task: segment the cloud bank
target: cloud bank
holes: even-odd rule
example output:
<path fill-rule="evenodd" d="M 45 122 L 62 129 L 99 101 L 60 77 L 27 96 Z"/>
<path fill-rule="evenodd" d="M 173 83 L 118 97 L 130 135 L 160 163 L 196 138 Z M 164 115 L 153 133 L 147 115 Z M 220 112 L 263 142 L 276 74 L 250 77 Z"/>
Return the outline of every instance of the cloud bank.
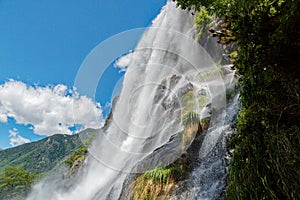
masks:
<path fill-rule="evenodd" d="M 7 122 L 9 117 L 14 118 L 18 124 L 31 125 L 35 134 L 49 136 L 55 134 L 72 134 L 72 132 L 68 129 L 72 127 L 76 124 L 80 124 L 86 128 L 100 128 L 103 123 L 102 111 L 99 103 L 95 103 L 89 98 L 85 96 L 80 96 L 76 90 L 70 90 L 67 86 L 60 84 L 53 86 L 39 87 L 41 86 L 29 86 L 20 81 L 10 80 L 9 81 L 0 86 L 0 122 Z"/>
<path fill-rule="evenodd" d="M 30 140 L 19 135 L 18 131 L 15 127 L 13 130 L 9 130 L 9 144 L 13 147 L 26 143 L 29 143 L 30 141 Z"/>

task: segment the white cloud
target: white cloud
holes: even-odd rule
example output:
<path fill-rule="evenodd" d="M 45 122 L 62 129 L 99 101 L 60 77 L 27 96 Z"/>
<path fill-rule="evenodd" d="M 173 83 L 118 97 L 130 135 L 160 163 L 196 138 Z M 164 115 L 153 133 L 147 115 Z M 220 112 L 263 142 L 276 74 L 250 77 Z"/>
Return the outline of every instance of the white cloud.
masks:
<path fill-rule="evenodd" d="M 0 102 L 0 122 L 2 122 L 6 123 L 8 121 L 7 117 L 6 110 L 2 108 L 1 104 L 1 100 Z"/>
<path fill-rule="evenodd" d="M 134 52 L 131 52 L 119 58 L 115 63 L 115 67 L 120 68 L 121 73 L 122 71 L 126 71 L 127 67 L 131 64 L 134 54 Z"/>
<path fill-rule="evenodd" d="M 13 130 L 9 130 L 9 135 L 10 139 L 9 141 L 10 145 L 14 147 L 25 143 L 29 143 L 30 141 L 30 140 L 19 135 L 18 131 L 15 127 Z"/>
<path fill-rule="evenodd" d="M 7 121 L 7 116 L 4 114 L 0 114 L 0 122 L 2 122 L 6 123 Z"/>
<path fill-rule="evenodd" d="M 8 117 L 14 118 L 18 124 L 31 125 L 34 132 L 39 135 L 47 135 L 47 136 L 59 133 L 60 134 L 72 134 L 72 132 L 68 129 L 76 124 L 82 125 L 86 128 L 99 128 L 103 124 L 102 111 L 100 105 L 95 103 L 89 98 L 85 96 L 80 96 L 75 90 L 71 90 L 66 86 L 61 84 L 54 86 L 38 87 L 40 86 L 28 86 L 23 82 L 12 80 L 9 81 L 0 86 L 0 122 L 7 122 Z"/>

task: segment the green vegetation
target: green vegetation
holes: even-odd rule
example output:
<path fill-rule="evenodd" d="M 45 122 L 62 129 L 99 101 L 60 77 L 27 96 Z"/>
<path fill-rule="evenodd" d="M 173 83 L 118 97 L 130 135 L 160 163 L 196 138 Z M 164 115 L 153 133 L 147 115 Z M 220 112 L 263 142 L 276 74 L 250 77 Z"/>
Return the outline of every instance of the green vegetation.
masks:
<path fill-rule="evenodd" d="M 232 62 L 233 63 L 235 63 L 238 57 L 238 52 L 239 51 L 235 50 L 231 52 L 230 55 L 229 55 Z"/>
<path fill-rule="evenodd" d="M 219 26 L 223 29 L 216 34 L 222 44 L 227 44 L 233 41 L 238 45 L 238 50 L 230 55 L 240 76 L 239 81 L 242 109 L 239 115 L 237 125 L 237 133 L 231 138 L 230 147 L 235 149 L 231 163 L 226 198 L 231 200 L 236 199 L 300 199 L 300 161 L 299 157 L 300 147 L 300 82 L 299 78 L 300 72 L 300 39 L 299 35 L 300 29 L 300 0 L 217 0 L 213 1 L 199 0 L 177 0 L 178 4 L 183 8 L 187 8 L 199 10 L 204 6 L 209 14 L 222 18 L 224 23 Z"/>
<path fill-rule="evenodd" d="M 33 183 L 44 175 L 50 174 L 64 169 L 63 165 L 64 161 L 72 167 L 74 160 L 81 159 L 80 156 L 86 155 L 87 149 L 82 145 L 89 145 L 97 132 L 93 129 L 87 129 L 75 135 L 54 135 L 39 141 L 25 144 L 12 148 L 0 151 L 0 199 L 24 199 Z"/>
<path fill-rule="evenodd" d="M 183 157 L 178 158 L 174 163 L 164 168 L 158 167 L 152 170 L 147 171 L 136 178 L 130 185 L 128 189 L 133 192 L 128 192 L 132 196 L 128 199 L 139 200 L 147 200 L 166 199 L 170 192 L 178 182 L 183 180 L 186 175 L 186 171 L 188 164 L 186 161 L 185 156 L 181 156 Z M 180 144 L 182 151 L 186 151 L 193 141 L 197 133 L 201 132 L 200 122 L 199 115 L 196 113 L 191 111 L 184 114 L 182 118 L 182 122 L 185 128 L 182 134 L 181 142 Z M 208 120 L 201 120 L 203 126 L 208 126 Z"/>
<path fill-rule="evenodd" d="M 6 166 L 0 173 L 0 199 L 23 199 L 23 197 L 27 195 L 31 188 L 31 187 L 40 176 L 37 175 L 29 172 L 29 171 L 21 169 L 20 167 L 12 166 Z"/>
<path fill-rule="evenodd" d="M 182 123 L 184 126 L 188 126 L 190 124 L 199 124 L 200 121 L 199 116 L 197 113 L 191 111 L 186 113 L 185 113 L 182 118 Z"/>
<path fill-rule="evenodd" d="M 59 134 L 48 137 L 39 141 L 25 144 L 12 148 L 7 149 L 0 151 L 0 170 L 2 170 L 6 165 L 19 166 L 24 169 L 37 174 L 43 173 L 47 173 L 54 169 L 54 167 L 60 164 L 67 157 L 73 154 L 75 150 L 80 148 L 83 144 L 87 144 L 91 142 L 91 138 L 95 136 L 95 129 L 87 129 L 75 135 L 65 135 Z"/>
<path fill-rule="evenodd" d="M 201 129 L 202 131 L 206 131 L 207 130 L 209 126 L 209 122 L 211 122 L 207 119 L 201 119 L 200 121 Z"/>
<path fill-rule="evenodd" d="M 195 99 L 194 90 L 190 90 L 187 92 L 182 96 L 181 97 L 181 101 L 183 109 L 182 112 L 185 113 L 189 111 L 194 110 L 196 108 L 196 104 Z"/>
<path fill-rule="evenodd" d="M 75 166 L 77 160 L 81 165 L 85 159 L 87 154 L 88 154 L 88 148 L 87 148 L 92 142 L 96 136 L 96 132 L 90 129 L 83 131 L 86 133 L 81 133 L 81 135 L 80 137 L 83 143 L 79 148 L 72 153 L 72 155 L 67 158 L 64 162 L 70 169 L 70 173 L 74 172 L 75 168 L 79 166 Z"/>
<path fill-rule="evenodd" d="M 176 180 L 180 180 L 183 175 L 184 177 L 185 172 L 182 166 L 181 166 L 175 165 L 177 166 L 172 166 L 164 168 L 156 168 L 152 170 L 147 171 L 142 175 L 144 179 L 151 179 L 155 182 L 158 182 L 166 184 L 166 183 L 170 181 L 170 179 Z"/>
<path fill-rule="evenodd" d="M 42 173 L 49 172 L 67 156 L 71 154 L 75 149 L 79 148 L 82 143 L 78 135 L 71 136 L 63 135 L 54 135 L 37 142 L 28 143 L 17 147 L 4 150 L 0 151 L 0 158 L 1 162 L 0 165 L 0 169 L 3 169 L 6 165 L 20 166 L 24 169 L 37 174 Z"/>
<path fill-rule="evenodd" d="M 196 17 L 195 22 L 196 25 L 199 29 L 196 40 L 199 40 L 202 34 L 203 33 L 207 31 L 213 23 L 213 19 L 212 16 L 210 16 L 205 8 L 202 8 L 198 13 Z"/>
<path fill-rule="evenodd" d="M 196 25 L 201 26 L 204 24 L 208 24 L 206 23 L 210 21 L 212 17 L 210 16 L 205 8 L 203 8 L 198 12 L 195 22 Z"/>
<path fill-rule="evenodd" d="M 169 193 L 179 180 L 180 182 L 185 175 L 185 170 L 183 166 L 184 165 L 177 164 L 173 164 L 165 168 L 158 168 L 151 170 L 147 171 L 143 174 L 135 179 L 135 180 L 130 186 L 130 188 L 134 191 L 133 196 L 131 199 L 136 200 L 148 200 L 165 199 Z"/>
<path fill-rule="evenodd" d="M 84 160 L 85 157 L 88 152 L 87 148 L 85 147 L 87 146 L 82 146 L 77 150 L 66 160 L 65 159 L 65 164 L 67 164 L 71 169 L 73 165 L 76 160 L 81 159 L 79 160 Z"/>

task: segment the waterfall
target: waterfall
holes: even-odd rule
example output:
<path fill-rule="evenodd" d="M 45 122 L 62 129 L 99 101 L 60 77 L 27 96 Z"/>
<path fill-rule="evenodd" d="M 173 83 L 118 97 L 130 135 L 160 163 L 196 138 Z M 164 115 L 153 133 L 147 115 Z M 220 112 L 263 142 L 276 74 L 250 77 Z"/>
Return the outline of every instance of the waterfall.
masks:
<path fill-rule="evenodd" d="M 98 136 L 89 149 L 90 155 L 77 177 L 71 179 L 71 183 L 67 184 L 65 180 L 61 181 L 43 181 L 35 186 L 28 199 L 39 199 L 66 200 L 83 199 L 87 200 L 100 199 L 118 199 L 121 193 L 124 181 L 129 172 L 142 172 L 146 169 L 135 168 L 136 164 L 154 152 L 157 148 L 164 148 L 171 138 L 183 132 L 184 128 L 180 120 L 184 114 L 190 111 L 196 112 L 202 118 L 209 118 L 219 120 L 211 128 L 224 127 L 225 116 L 218 114 L 226 109 L 226 89 L 232 82 L 233 73 L 228 70 L 228 65 L 221 69 L 207 52 L 195 39 L 196 30 L 194 26 L 194 17 L 188 12 L 177 8 L 174 2 L 168 1 L 160 13 L 143 35 L 135 50 L 129 54 L 130 60 L 123 83 L 122 90 L 113 109 L 112 122 L 103 130 L 99 130 Z M 180 156 L 188 147 L 173 146 L 165 147 L 170 153 L 162 159 L 155 157 L 147 167 L 149 168 L 170 163 Z M 214 140 L 204 139 L 203 144 L 204 150 L 199 151 L 199 156 L 204 158 L 213 150 L 222 134 L 217 133 L 206 135 Z"/>
<path fill-rule="evenodd" d="M 232 101 L 228 103 L 228 107 L 219 115 L 219 119 L 224 117 L 223 121 L 219 120 L 209 128 L 206 135 L 202 145 L 198 153 L 198 158 L 192 163 L 195 167 L 193 171 L 189 175 L 187 179 L 180 185 L 178 187 L 172 196 L 167 199 L 172 200 L 183 200 L 187 199 L 192 200 L 217 200 L 222 199 L 222 197 L 225 193 L 226 182 L 228 169 L 230 158 L 228 154 L 226 145 L 228 137 L 234 132 L 233 128 L 235 123 L 235 119 L 239 106 L 239 95 L 237 94 L 232 100 Z M 210 144 L 211 141 L 215 144 L 211 150 L 207 153 L 207 144 Z"/>

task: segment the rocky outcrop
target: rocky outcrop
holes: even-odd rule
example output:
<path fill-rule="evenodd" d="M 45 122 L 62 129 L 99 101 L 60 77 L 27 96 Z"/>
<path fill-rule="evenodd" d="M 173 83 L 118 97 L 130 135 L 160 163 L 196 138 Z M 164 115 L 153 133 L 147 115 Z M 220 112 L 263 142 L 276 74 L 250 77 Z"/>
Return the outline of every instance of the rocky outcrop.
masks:
<path fill-rule="evenodd" d="M 193 162 L 198 159 L 198 153 L 203 139 L 203 135 L 206 130 L 201 128 L 206 126 L 199 122 L 195 123 L 188 124 L 179 138 L 175 136 L 170 139 L 169 143 L 161 147 L 156 150 L 149 156 L 139 163 L 138 167 L 146 168 L 146 166 L 152 165 L 151 161 L 156 160 L 160 155 L 161 159 L 168 159 L 168 156 L 174 155 L 172 154 L 175 153 L 167 150 L 171 148 L 167 145 L 178 145 L 179 149 L 185 152 L 178 158 L 167 166 L 163 167 L 157 167 L 144 173 L 131 175 L 128 178 L 120 199 L 147 199 L 151 200 L 162 199 L 166 199 L 170 197 L 178 188 L 178 184 L 183 181 L 188 172 L 192 171 L 194 167 Z M 166 172 L 170 172 L 167 177 L 156 180 L 155 176 L 163 177 Z M 174 177 L 171 170 L 180 169 L 176 171 L 177 176 Z M 153 177 L 146 176 L 148 173 L 152 173 Z M 165 155 L 166 157 L 161 156 Z"/>

